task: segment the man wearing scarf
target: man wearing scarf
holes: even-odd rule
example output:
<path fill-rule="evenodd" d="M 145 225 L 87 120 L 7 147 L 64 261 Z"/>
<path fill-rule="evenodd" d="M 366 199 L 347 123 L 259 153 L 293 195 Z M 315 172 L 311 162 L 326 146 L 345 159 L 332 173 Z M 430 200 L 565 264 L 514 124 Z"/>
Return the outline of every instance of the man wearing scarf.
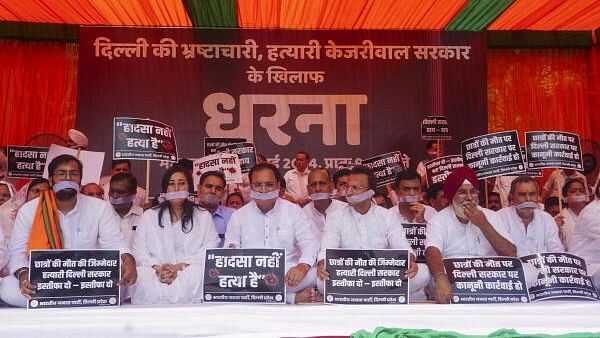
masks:
<path fill-rule="evenodd" d="M 226 179 L 224 173 L 220 171 L 207 171 L 202 174 L 199 180 L 199 184 L 197 190 L 197 203 L 202 207 L 206 209 L 211 213 L 213 222 L 220 239 L 219 248 L 223 247 L 227 225 L 234 209 L 221 205 L 220 203 L 223 198 L 226 185 Z"/>
<path fill-rule="evenodd" d="M 326 249 L 391 249 L 408 250 L 410 258 L 409 267 L 405 275 L 410 278 L 409 289 L 411 296 L 425 287 L 429 279 L 429 272 L 419 270 L 416 261 L 416 256 L 407 240 L 402 225 L 398 223 L 391 211 L 377 205 L 371 200 L 376 186 L 376 181 L 369 167 L 357 166 L 350 170 L 347 198 L 348 205 L 337 212 L 329 216 L 326 220 L 325 230 L 321 244 L 321 248 L 318 258 L 318 277 L 322 281 L 329 279 L 329 274 L 325 268 L 325 261 Z M 317 283 L 322 293 L 323 282 Z"/>
<path fill-rule="evenodd" d="M 452 295 L 451 285 L 444 271 L 443 259 L 457 257 L 498 256 L 504 256 L 515 257 L 517 253 L 516 247 L 512 242 L 505 226 L 495 212 L 478 206 L 479 183 L 473 170 L 465 166 L 456 169 L 449 175 L 444 183 L 444 192 L 451 204 L 430 219 L 427 226 L 425 247 L 426 246 L 425 256 L 435 284 L 435 300 L 440 303 L 447 303 Z"/>
<path fill-rule="evenodd" d="M 232 213 L 226 232 L 224 247 L 235 248 L 281 248 L 286 249 L 286 303 L 300 303 L 309 302 L 314 295 L 313 291 L 316 281 L 316 272 L 313 266 L 319 249 L 319 244 L 311 230 L 311 223 L 308 217 L 298 205 L 283 199 L 279 197 L 280 189 L 281 175 L 275 166 L 269 163 L 259 163 L 253 167 L 249 173 L 250 184 L 252 188 L 251 195 L 252 200 L 241 208 Z"/>
<path fill-rule="evenodd" d="M 511 206 L 501 209 L 498 214 L 508 229 L 509 235 L 516 245 L 518 256 L 522 256 L 546 252 L 563 252 L 564 248 L 558 235 L 558 229 L 554 220 L 550 215 L 538 207 L 539 193 L 539 188 L 536 180 L 528 176 L 523 175 L 516 178 L 511 182 L 510 192 L 512 204 Z"/>
<path fill-rule="evenodd" d="M 101 200 L 83 195 L 78 193 L 82 176 L 82 164 L 78 159 L 70 155 L 60 155 L 52 160 L 48 166 L 49 180 L 52 186 L 52 190 L 44 192 L 40 197 L 25 204 L 19 211 L 16 218 L 14 231 L 9 246 L 10 261 L 9 266 L 11 275 L 3 280 L 0 286 L 0 297 L 7 303 L 14 306 L 25 307 L 29 298 L 36 293 L 36 285 L 28 280 L 29 250 L 90 249 L 105 249 L 120 250 L 122 261 L 122 278 L 118 284 L 125 286 L 135 283 L 137 276 L 134 259 L 113 215 L 110 205 Z"/>
<path fill-rule="evenodd" d="M 320 244 L 323 235 L 326 218 L 330 215 L 343 208 L 347 205 L 345 202 L 332 198 L 333 187 L 333 183 L 327 169 L 319 168 L 310 172 L 308 179 L 308 191 L 310 195 L 311 202 L 306 205 L 303 209 L 312 221 L 312 230 Z"/>

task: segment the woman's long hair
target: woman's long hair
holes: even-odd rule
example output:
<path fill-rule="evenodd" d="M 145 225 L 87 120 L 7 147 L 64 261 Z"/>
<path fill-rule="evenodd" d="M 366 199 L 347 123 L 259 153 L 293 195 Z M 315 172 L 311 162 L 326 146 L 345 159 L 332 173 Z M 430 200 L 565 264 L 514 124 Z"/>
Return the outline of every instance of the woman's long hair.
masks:
<path fill-rule="evenodd" d="M 172 167 L 167 170 L 163 176 L 161 184 L 163 194 L 166 193 L 169 181 L 174 173 L 180 173 L 184 174 L 188 183 L 188 189 L 190 193 L 193 193 L 193 181 L 191 175 L 184 169 L 180 167 Z M 182 227 L 182 231 L 187 234 L 192 230 L 193 226 L 193 215 L 195 207 L 193 203 L 188 200 L 184 201 L 183 211 L 181 219 Z M 170 215 L 170 201 L 166 200 L 162 202 L 156 207 L 159 209 L 158 215 L 159 223 L 160 228 L 165 226 L 162 223 L 162 217 L 165 210 L 169 210 Z"/>

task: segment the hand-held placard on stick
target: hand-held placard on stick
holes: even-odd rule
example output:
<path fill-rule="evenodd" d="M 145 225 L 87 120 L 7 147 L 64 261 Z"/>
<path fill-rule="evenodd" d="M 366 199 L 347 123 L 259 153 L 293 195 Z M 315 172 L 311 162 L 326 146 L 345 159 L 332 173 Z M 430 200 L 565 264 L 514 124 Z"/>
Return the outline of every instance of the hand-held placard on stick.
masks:
<path fill-rule="evenodd" d="M 424 165 L 426 169 L 427 185 L 430 186 L 436 183 L 443 183 L 448 175 L 456 168 L 464 166 L 463 164 L 462 155 L 450 155 L 442 157 L 436 159 L 425 162 Z"/>
<path fill-rule="evenodd" d="M 363 165 L 371 169 L 377 181 L 377 187 L 382 187 L 388 184 L 393 183 L 398 173 L 405 170 L 402 154 L 400 151 L 394 151 L 369 158 L 362 161 L 362 165 Z"/>
<path fill-rule="evenodd" d="M 35 178 L 42 177 L 45 169 L 46 159 L 49 148 L 45 147 L 14 146 L 9 145 L 7 148 L 7 157 L 8 167 L 7 173 L 8 177 L 21 178 Z"/>
<path fill-rule="evenodd" d="M 458 258 L 444 259 L 444 265 L 447 277 L 452 285 L 452 294 L 451 303 L 461 304 L 480 303 L 524 303 L 529 302 L 529 297 L 522 264 L 517 258 L 507 257 L 467 257 L 463 258 Z"/>
<path fill-rule="evenodd" d="M 405 250 L 362 250 L 340 249 L 326 249 L 325 267 L 331 278 L 325 282 L 325 303 L 334 304 L 409 304 L 409 280 L 404 276 L 409 267 L 409 252 Z"/>
<path fill-rule="evenodd" d="M 520 258 L 522 262 L 531 264 L 538 269 L 538 278 L 534 285 L 529 286 L 530 300 L 535 301 L 557 298 L 569 299 L 578 298 L 599 301 L 600 297 L 591 279 L 588 275 L 585 260 L 577 256 L 571 254 L 557 252 L 559 253 L 542 253 L 525 256 Z"/>
<path fill-rule="evenodd" d="M 28 302 L 28 309 L 75 307 L 120 306 L 120 289 L 117 283 L 120 279 L 121 265 L 120 254 L 118 250 L 32 250 L 30 256 L 30 282 L 37 284 L 37 291 Z"/>
<path fill-rule="evenodd" d="M 421 123 L 421 140 L 451 140 L 452 138 L 449 130 L 447 116 L 427 116 Z"/>
<path fill-rule="evenodd" d="M 235 138 L 213 137 L 204 137 L 204 156 L 212 155 L 213 154 L 219 152 L 219 148 L 222 148 L 230 145 L 247 142 L 247 138 Z"/>
<path fill-rule="evenodd" d="M 243 142 L 225 146 L 217 149 L 217 152 L 224 152 L 238 155 L 241 171 L 244 174 L 249 173 L 252 167 L 256 166 L 256 149 L 253 143 Z"/>
<path fill-rule="evenodd" d="M 515 130 L 482 135 L 464 140 L 461 144 L 461 152 L 464 164 L 472 169 L 476 174 L 478 179 L 483 179 L 491 177 L 520 173 L 525 170 L 523 158 L 520 151 L 520 146 L 517 133 Z"/>
<path fill-rule="evenodd" d="M 82 162 L 84 170 L 81 180 L 82 185 L 89 183 L 96 183 L 100 181 L 102 167 L 103 165 L 105 154 L 104 152 L 97 152 L 84 150 L 74 149 L 62 146 L 53 143 L 49 148 L 46 157 L 46 164 L 44 168 L 43 178 L 48 178 L 48 165 L 52 160 L 58 156 L 65 154 L 71 155 L 77 158 Z"/>
<path fill-rule="evenodd" d="M 557 131 L 530 131 L 525 133 L 527 161 L 528 169 L 549 168 L 557 168 L 582 170 L 583 166 L 581 152 L 580 137 L 576 134 Z"/>
<path fill-rule="evenodd" d="M 206 253 L 203 294 L 204 302 L 247 303 L 285 303 L 285 249 L 208 249 Z"/>
<path fill-rule="evenodd" d="M 193 160 L 193 175 L 194 186 L 198 186 L 202 173 L 210 171 L 220 171 L 224 173 L 227 184 L 236 183 L 242 183 L 242 172 L 239 158 L 237 154 L 219 152 L 202 158 Z"/>
<path fill-rule="evenodd" d="M 114 117 L 113 148 L 113 158 L 117 159 L 149 160 L 162 161 L 160 160 L 175 162 L 178 160 L 177 146 L 173 128 L 170 126 L 156 120 L 127 117 Z"/>

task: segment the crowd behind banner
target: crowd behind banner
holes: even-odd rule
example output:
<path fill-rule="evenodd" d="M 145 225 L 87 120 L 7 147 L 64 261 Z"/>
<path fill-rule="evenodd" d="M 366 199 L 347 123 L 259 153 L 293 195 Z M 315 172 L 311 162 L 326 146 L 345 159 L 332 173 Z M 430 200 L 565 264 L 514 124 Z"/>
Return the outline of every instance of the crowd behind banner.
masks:
<path fill-rule="evenodd" d="M 371 156 L 363 164 L 337 168 L 334 172 L 314 164 L 306 150 L 296 151 L 292 169 L 284 173 L 266 161 L 253 144 L 240 139 L 221 144 L 203 157 L 178 158 L 173 128 L 157 121 L 116 117 L 111 173 L 105 176 L 90 173 L 101 167 L 104 155 L 86 151 L 88 141 L 83 134 L 74 132 L 69 147 L 40 148 L 13 146 L 1 149 L 0 156 L 8 159 L 0 180 L 0 297 L 5 305 L 35 308 L 68 306 L 107 306 L 130 302 L 134 304 L 174 304 L 203 302 L 397 304 L 422 301 L 464 303 L 528 302 L 554 298 L 600 299 L 596 287 L 600 286 L 600 184 L 589 185 L 583 173 L 578 135 L 560 132 L 527 132 L 523 148 L 515 131 L 476 136 L 462 142 L 462 154 L 443 156 L 440 139 L 426 141 L 427 158 L 414 168 L 405 166 L 400 150 Z M 149 192 L 149 160 L 169 160 L 158 192 Z M 553 172 L 541 187 L 532 175 L 541 168 L 553 168 Z M 132 176 L 132 166 L 146 162 L 146 179 Z"/>

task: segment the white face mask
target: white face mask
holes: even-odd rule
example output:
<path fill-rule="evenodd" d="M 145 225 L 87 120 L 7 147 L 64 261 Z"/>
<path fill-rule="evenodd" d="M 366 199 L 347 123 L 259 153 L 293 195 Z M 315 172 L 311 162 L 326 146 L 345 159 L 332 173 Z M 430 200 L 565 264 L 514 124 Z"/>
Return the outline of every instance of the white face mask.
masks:
<path fill-rule="evenodd" d="M 331 194 L 329 193 L 322 192 L 318 193 L 314 193 L 310 195 L 311 200 L 315 201 L 320 200 L 326 200 L 331 198 Z"/>
<path fill-rule="evenodd" d="M 538 205 L 536 202 L 532 201 L 526 201 L 515 205 L 515 206 L 517 210 L 528 209 L 534 209 L 538 207 Z"/>
<path fill-rule="evenodd" d="M 349 204 L 352 205 L 360 203 L 364 201 L 372 198 L 375 194 L 376 193 L 372 190 L 368 190 L 360 194 L 351 196 L 346 196 L 346 199 Z"/>
<path fill-rule="evenodd" d="M 417 195 L 412 196 L 408 195 L 406 196 L 400 196 L 398 197 L 398 201 L 401 203 L 415 203 L 421 201 L 421 196 Z"/>
<path fill-rule="evenodd" d="M 220 201 L 219 202 L 219 198 L 215 195 L 211 194 L 204 194 L 199 197 L 199 198 L 198 202 L 202 205 L 209 207 L 214 207 L 218 205 Z"/>
<path fill-rule="evenodd" d="M 589 197 L 586 195 L 574 195 L 576 196 L 572 196 L 565 198 L 565 202 L 568 203 L 578 203 L 589 202 Z"/>
<path fill-rule="evenodd" d="M 173 192 L 169 192 L 165 193 L 162 197 L 165 198 L 163 199 L 169 201 L 177 199 L 188 199 L 189 195 L 189 191 L 171 191 Z"/>
<path fill-rule="evenodd" d="M 279 197 L 279 191 L 277 190 L 272 191 L 268 192 L 259 192 L 252 190 L 251 191 L 251 197 L 255 200 L 263 200 L 261 201 L 267 200 L 271 200 L 276 198 Z"/>
<path fill-rule="evenodd" d="M 76 191 L 79 191 L 80 187 L 76 182 L 70 181 L 60 181 L 60 182 L 53 184 L 52 188 L 55 193 L 57 193 L 65 189 L 72 189 Z"/>

